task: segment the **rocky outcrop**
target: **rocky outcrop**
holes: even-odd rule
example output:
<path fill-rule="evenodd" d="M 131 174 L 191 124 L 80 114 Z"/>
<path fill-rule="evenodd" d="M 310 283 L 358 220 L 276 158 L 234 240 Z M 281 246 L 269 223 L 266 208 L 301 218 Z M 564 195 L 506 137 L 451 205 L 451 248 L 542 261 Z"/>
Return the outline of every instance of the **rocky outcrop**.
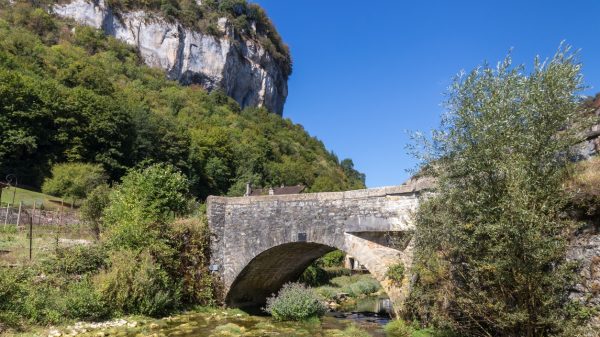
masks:
<path fill-rule="evenodd" d="M 142 11 L 115 14 L 102 0 L 75 0 L 66 4 L 55 5 L 52 10 L 57 15 L 73 19 L 80 23 L 101 29 L 107 34 L 115 37 L 137 48 L 145 62 L 150 66 L 165 69 L 169 77 L 184 84 L 198 84 L 210 91 L 220 87 L 243 107 L 252 106 L 264 107 L 281 116 L 287 95 L 287 74 L 258 42 L 237 36 L 225 18 L 219 19 L 219 27 L 224 35 L 219 37 L 188 29 L 177 23 L 171 23 L 153 14 Z"/>
<path fill-rule="evenodd" d="M 600 230 L 600 225 L 590 224 L 579 231 L 572 241 L 567 254 L 568 259 L 576 262 L 580 265 L 579 274 L 579 281 L 570 292 L 570 297 L 578 301 L 583 304 L 595 313 L 590 320 L 588 328 L 596 331 L 600 331 Z"/>
<path fill-rule="evenodd" d="M 584 135 L 585 139 L 578 147 L 578 151 L 579 159 L 588 159 L 592 156 L 596 155 L 600 153 L 600 124 L 596 124 L 590 128 L 586 134 Z M 600 93 L 594 98 L 589 100 L 583 105 L 592 110 L 593 115 L 600 119 Z"/>

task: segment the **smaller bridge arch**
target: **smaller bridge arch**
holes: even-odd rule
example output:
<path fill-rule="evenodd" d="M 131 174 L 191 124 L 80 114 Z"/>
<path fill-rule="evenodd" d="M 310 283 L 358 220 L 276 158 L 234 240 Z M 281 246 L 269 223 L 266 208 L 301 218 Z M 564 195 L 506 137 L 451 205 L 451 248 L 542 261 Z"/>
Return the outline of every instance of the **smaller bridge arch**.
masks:
<path fill-rule="evenodd" d="M 417 181 L 400 186 L 344 192 L 230 198 L 222 197 L 208 197 L 208 220 L 211 233 L 211 266 L 220 276 L 224 286 L 226 305 L 234 307 L 264 304 L 267 297 L 276 292 L 287 282 L 296 280 L 311 262 L 330 251 L 339 249 L 358 259 L 382 285 L 389 296 L 396 312 L 400 310 L 408 289 L 408 274 L 401 288 L 393 286 L 386 276 L 388 266 L 402 261 L 408 268 L 412 259 L 412 245 L 410 238 L 413 228 L 411 213 L 417 208 L 419 192 L 423 189 Z M 403 246 L 389 245 L 389 236 L 405 238 Z"/>

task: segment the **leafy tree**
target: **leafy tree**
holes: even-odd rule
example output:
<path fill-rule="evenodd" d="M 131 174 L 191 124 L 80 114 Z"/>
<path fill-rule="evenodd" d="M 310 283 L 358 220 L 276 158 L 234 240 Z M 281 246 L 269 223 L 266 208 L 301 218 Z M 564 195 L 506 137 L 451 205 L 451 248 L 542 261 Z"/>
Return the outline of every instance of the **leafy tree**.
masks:
<path fill-rule="evenodd" d="M 170 164 L 156 164 L 144 169 L 131 170 L 123 179 L 122 183 L 110 194 L 108 207 L 104 210 L 104 224 L 106 228 L 103 239 L 113 246 L 132 249 L 139 249 L 154 246 L 157 251 L 165 244 L 164 234 L 168 232 L 169 223 L 177 216 L 186 214 L 188 210 L 188 196 L 189 183 L 185 176 Z"/>
<path fill-rule="evenodd" d="M 579 92 L 582 88 L 581 65 L 567 47 L 561 47 L 554 57 L 546 62 L 535 59 L 533 70 L 527 75 L 523 66 L 512 66 L 510 56 L 493 68 L 486 64 L 456 78 L 448 95 L 448 114 L 444 116 L 441 128 L 434 132 L 431 142 L 420 143 L 426 145 L 421 155 L 427 168 L 437 179 L 437 193 L 421 203 L 416 217 L 417 233 L 415 272 L 419 278 L 412 295 L 412 312 L 424 320 L 450 326 L 470 336 L 545 336 L 561 333 L 572 319 L 567 291 L 575 274 L 572 265 L 565 261 L 567 237 L 574 224 L 564 217 L 562 212 L 567 200 L 561 186 L 568 175 L 571 148 L 586 125 L 582 118 Z"/>
<path fill-rule="evenodd" d="M 52 177 L 45 180 L 42 189 L 44 193 L 61 197 L 74 199 L 82 199 L 86 197 L 89 192 L 106 181 L 107 177 L 101 166 L 97 165 L 81 163 L 65 163 L 54 165 L 52 169 Z"/>

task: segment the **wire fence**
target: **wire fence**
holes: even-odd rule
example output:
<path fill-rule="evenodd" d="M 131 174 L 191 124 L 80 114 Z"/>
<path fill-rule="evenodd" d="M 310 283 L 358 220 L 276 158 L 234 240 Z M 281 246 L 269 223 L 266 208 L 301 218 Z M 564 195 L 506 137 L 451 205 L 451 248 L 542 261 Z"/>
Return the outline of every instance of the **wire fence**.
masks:
<path fill-rule="evenodd" d="M 26 208 L 21 205 L 17 208 L 11 207 L 3 207 L 0 211 L 0 266 L 14 266 L 49 257 L 59 248 L 93 244 L 96 239 L 96 235 L 90 227 L 80 220 L 77 212 L 61 209 L 55 211 L 36 209 L 35 206 L 31 208 Z"/>

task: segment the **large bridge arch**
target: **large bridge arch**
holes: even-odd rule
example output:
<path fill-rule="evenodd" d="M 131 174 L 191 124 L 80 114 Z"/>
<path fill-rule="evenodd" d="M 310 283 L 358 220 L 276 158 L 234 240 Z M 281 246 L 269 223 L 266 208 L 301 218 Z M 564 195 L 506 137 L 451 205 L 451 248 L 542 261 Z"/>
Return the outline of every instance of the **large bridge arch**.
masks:
<path fill-rule="evenodd" d="M 394 287 L 386 277 L 387 267 L 402 260 L 408 267 L 412 258 L 412 244 L 408 239 L 404 246 L 391 245 L 386 241 L 390 234 L 409 236 L 413 229 L 411 214 L 417 206 L 419 193 L 423 188 L 417 181 L 401 186 L 343 192 L 231 198 L 219 197 L 208 197 L 208 220 L 211 233 L 211 269 L 220 275 L 224 288 L 226 304 L 234 307 L 250 304 L 260 304 L 284 283 L 298 277 L 305 267 L 315 259 L 334 249 L 340 249 L 357 258 L 380 282 L 390 297 L 396 311 L 400 309 L 408 289 L 406 281 L 402 288 Z"/>

